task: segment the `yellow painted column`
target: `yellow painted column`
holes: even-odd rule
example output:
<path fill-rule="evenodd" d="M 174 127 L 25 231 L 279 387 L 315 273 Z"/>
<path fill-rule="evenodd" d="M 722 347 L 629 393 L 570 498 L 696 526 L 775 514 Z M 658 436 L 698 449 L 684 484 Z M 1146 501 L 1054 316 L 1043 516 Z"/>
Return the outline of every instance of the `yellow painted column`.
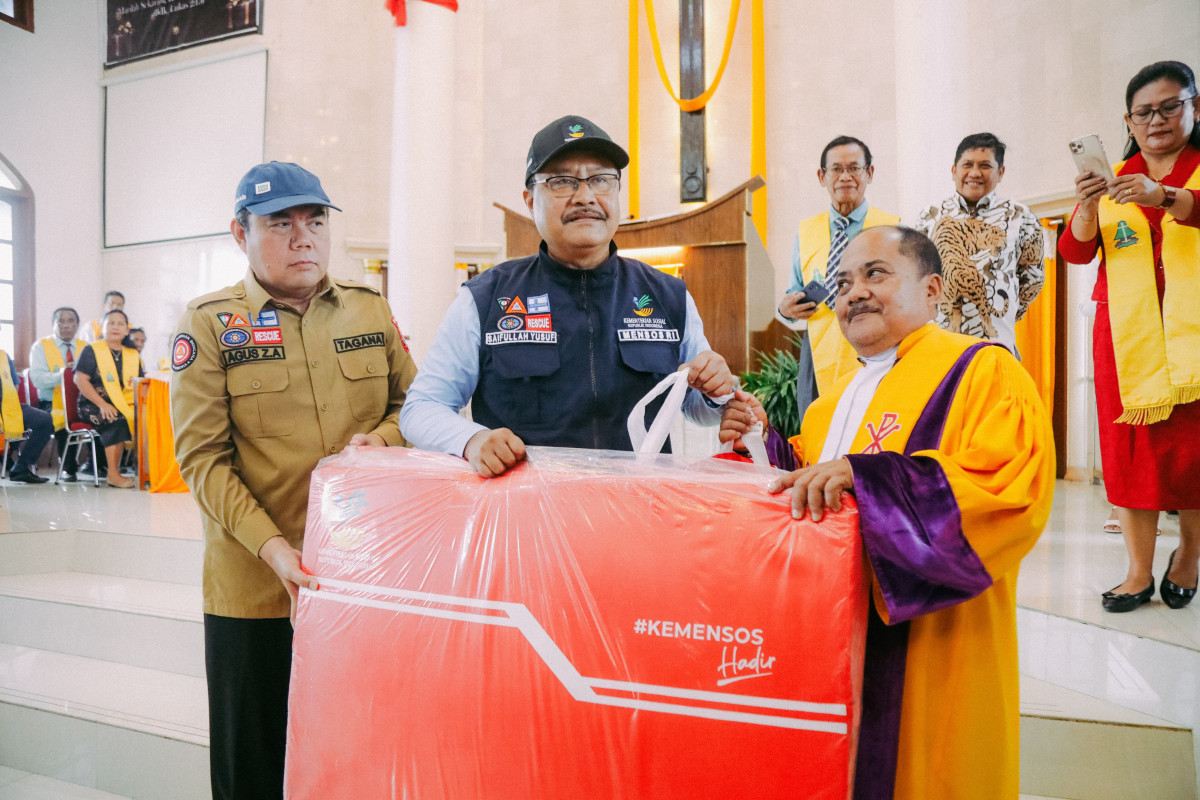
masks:
<path fill-rule="evenodd" d="M 765 83 L 765 29 L 763 0 L 752 0 L 752 82 L 751 175 L 759 175 L 767 179 L 766 158 Z M 767 238 L 767 195 L 770 183 L 753 195 L 752 218 L 759 235 L 765 244 Z"/>
<path fill-rule="evenodd" d="M 628 202 L 628 216 L 633 219 L 640 217 L 640 163 L 639 54 L 638 34 L 639 20 L 639 0 L 628 0 L 629 10 L 628 81 L 628 151 L 631 160 L 627 170 Z"/>

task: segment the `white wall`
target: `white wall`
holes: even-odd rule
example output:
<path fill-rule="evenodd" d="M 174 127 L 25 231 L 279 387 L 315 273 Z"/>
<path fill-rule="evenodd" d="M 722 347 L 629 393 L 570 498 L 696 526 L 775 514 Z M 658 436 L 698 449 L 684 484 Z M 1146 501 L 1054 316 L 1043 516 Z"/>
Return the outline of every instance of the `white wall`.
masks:
<path fill-rule="evenodd" d="M 36 34 L 0 23 L 0 150 L 30 184 L 35 196 L 36 232 L 36 338 L 49 334 L 51 310 L 60 305 L 74 305 L 86 319 L 99 310 L 104 289 L 100 278 L 101 200 L 102 95 L 96 81 L 104 54 L 99 36 L 100 11 L 93 3 L 38 3 L 35 20 Z M 23 361 L 28 354 L 14 354 Z"/>
<path fill-rule="evenodd" d="M 393 49 L 390 16 L 376 0 L 349 0 L 335 5 L 308 0 L 289 0 L 264 4 L 263 36 L 250 36 L 186 50 L 109 70 L 104 79 L 116 80 L 191 61 L 266 46 L 268 53 L 265 159 L 297 162 L 317 174 L 332 201 L 344 211 L 333 216 L 330 274 L 361 281 L 361 264 L 346 250 L 350 242 L 387 244 Z M 247 263 L 229 235 L 151 245 L 108 249 L 102 255 L 103 284 L 123 290 L 133 324 L 144 324 L 149 337 L 144 359 L 152 365 L 168 354 L 171 333 L 188 300 L 241 279 Z M 231 217 L 235 186 L 229 186 L 229 213 Z"/>

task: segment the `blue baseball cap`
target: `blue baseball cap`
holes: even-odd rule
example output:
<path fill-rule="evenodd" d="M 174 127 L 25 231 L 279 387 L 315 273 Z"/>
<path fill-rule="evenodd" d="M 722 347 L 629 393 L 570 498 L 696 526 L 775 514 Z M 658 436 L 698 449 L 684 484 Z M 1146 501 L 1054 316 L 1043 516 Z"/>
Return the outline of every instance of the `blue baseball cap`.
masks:
<path fill-rule="evenodd" d="M 324 191 L 317 176 L 295 163 L 272 161 L 252 168 L 240 179 L 235 199 L 234 214 L 244 208 L 257 215 L 266 215 L 301 205 L 320 205 L 342 211 L 333 205 Z"/>

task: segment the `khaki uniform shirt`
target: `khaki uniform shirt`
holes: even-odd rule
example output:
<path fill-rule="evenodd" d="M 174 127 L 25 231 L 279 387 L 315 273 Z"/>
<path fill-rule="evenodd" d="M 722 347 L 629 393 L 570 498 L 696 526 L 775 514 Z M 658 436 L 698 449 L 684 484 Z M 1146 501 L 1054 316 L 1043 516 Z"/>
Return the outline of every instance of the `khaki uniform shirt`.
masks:
<path fill-rule="evenodd" d="M 387 302 L 371 287 L 327 277 L 304 314 L 273 300 L 249 271 L 242 282 L 191 301 L 179 324 L 172 355 L 171 412 L 180 471 L 202 511 L 205 542 L 203 588 L 205 613 L 236 618 L 287 618 L 291 604 L 280 579 L 256 554 L 267 540 L 281 533 L 294 548 L 302 547 L 311 474 L 320 458 L 339 452 L 355 433 L 377 433 L 390 445 L 404 445 L 397 417 L 416 369 L 395 325 Z"/>

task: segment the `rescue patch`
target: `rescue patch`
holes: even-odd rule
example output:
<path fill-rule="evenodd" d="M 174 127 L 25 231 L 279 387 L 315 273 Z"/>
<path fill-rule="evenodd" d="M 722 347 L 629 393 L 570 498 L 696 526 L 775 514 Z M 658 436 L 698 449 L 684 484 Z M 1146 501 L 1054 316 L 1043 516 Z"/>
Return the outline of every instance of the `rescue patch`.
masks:
<path fill-rule="evenodd" d="M 525 325 L 528 330 L 544 331 L 548 331 L 552 330 L 551 316 L 548 314 L 542 314 L 538 315 L 530 315 L 525 318 Z M 533 307 L 531 302 L 530 307 Z"/>
<path fill-rule="evenodd" d="M 255 344 L 282 344 L 282 333 L 280 327 L 273 327 L 271 328 L 252 328 L 252 336 Z"/>
<path fill-rule="evenodd" d="M 173 344 L 172 365 L 173 371 L 180 371 L 186 368 L 195 360 L 197 353 L 197 346 L 194 338 L 186 333 L 181 333 L 176 336 Z"/>
<path fill-rule="evenodd" d="M 503 317 L 498 321 L 497 326 L 500 330 L 507 331 L 513 331 L 521 329 L 524 325 L 524 321 L 522 317 L 514 315 L 508 315 Z"/>
<path fill-rule="evenodd" d="M 227 329 L 221 334 L 220 339 L 221 344 L 230 347 L 240 347 L 250 342 L 250 334 L 245 330 L 241 328 L 232 327 Z"/>
<path fill-rule="evenodd" d="M 286 357 L 284 347 L 280 346 L 272 347 L 248 347 L 236 349 L 222 350 L 221 355 L 223 366 L 228 367 L 244 363 L 274 360 L 282 360 Z"/>
<path fill-rule="evenodd" d="M 488 332 L 485 336 L 485 344 L 490 345 L 498 345 L 514 343 L 540 343 L 557 344 L 557 332 L 522 331 L 500 332 Z"/>
<path fill-rule="evenodd" d="M 336 352 L 341 353 L 373 347 L 385 347 L 385 336 L 383 332 L 374 332 L 352 337 L 338 338 L 333 340 Z"/>

